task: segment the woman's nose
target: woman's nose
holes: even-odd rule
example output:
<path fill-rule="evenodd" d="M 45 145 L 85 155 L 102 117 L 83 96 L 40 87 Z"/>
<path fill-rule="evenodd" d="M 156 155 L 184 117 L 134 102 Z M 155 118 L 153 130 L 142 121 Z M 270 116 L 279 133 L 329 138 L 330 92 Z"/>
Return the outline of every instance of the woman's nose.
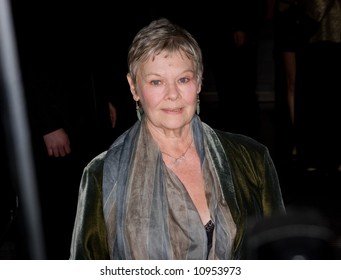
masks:
<path fill-rule="evenodd" d="M 180 91 L 177 85 L 175 84 L 177 83 L 169 83 L 166 88 L 166 97 L 170 99 L 177 99 L 179 97 L 180 93 Z"/>

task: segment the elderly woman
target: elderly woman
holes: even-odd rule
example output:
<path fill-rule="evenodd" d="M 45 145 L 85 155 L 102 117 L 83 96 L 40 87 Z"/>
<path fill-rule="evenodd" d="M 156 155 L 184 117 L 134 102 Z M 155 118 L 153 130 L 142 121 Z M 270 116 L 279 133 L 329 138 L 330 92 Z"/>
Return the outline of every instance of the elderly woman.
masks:
<path fill-rule="evenodd" d="M 245 234 L 249 218 L 258 219 L 285 211 L 276 171 L 266 147 L 248 137 L 215 130 L 199 119 L 199 95 L 202 83 L 203 68 L 201 51 L 196 41 L 187 31 L 165 19 L 158 19 L 139 31 L 133 41 L 128 54 L 129 72 L 127 76 L 139 119 L 136 124 L 117 139 L 108 150 L 91 161 L 85 169 L 81 182 L 78 207 L 74 228 L 70 259 L 196 259 L 242 259 L 245 255 Z"/>

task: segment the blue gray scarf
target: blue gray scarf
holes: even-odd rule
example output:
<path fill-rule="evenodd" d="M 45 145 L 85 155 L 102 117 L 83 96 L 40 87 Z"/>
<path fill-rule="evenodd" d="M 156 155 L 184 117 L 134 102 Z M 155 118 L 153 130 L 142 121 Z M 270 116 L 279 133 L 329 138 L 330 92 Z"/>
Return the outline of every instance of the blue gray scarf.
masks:
<path fill-rule="evenodd" d="M 103 203 L 104 217 L 107 228 L 109 250 L 111 259 L 152 259 L 156 260 L 179 259 L 187 259 L 198 260 L 207 258 L 207 239 L 206 232 L 196 209 L 190 197 L 182 183 L 178 178 L 164 163 L 158 145 L 153 139 L 147 127 L 144 119 L 142 119 L 116 141 L 108 151 L 104 165 L 103 190 Z M 192 122 L 194 142 L 200 158 L 205 181 L 205 189 L 212 220 L 215 224 L 212 249 L 209 254 L 209 259 L 231 259 L 231 249 L 236 230 L 230 211 L 222 192 L 221 184 L 232 184 L 229 166 L 226 166 L 224 179 L 218 177 L 216 167 L 227 160 L 221 160 L 225 155 L 218 139 L 213 130 L 200 121 L 199 117 L 195 116 Z"/>

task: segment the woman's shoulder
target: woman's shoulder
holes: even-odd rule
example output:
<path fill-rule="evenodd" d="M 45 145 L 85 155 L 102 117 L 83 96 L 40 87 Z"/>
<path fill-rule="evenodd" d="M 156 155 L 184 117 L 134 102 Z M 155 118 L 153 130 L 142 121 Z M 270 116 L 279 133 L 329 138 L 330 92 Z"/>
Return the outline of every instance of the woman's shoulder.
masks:
<path fill-rule="evenodd" d="M 218 134 L 222 137 L 232 142 L 234 142 L 242 144 L 249 144 L 259 146 L 264 146 L 264 145 L 254 138 L 251 137 L 244 134 L 240 134 L 236 133 L 228 132 L 217 130 L 215 130 L 217 134 Z"/>
<path fill-rule="evenodd" d="M 86 166 L 84 170 L 87 172 L 94 173 L 102 173 L 103 166 L 105 157 L 106 157 L 107 151 L 103 151 L 103 152 L 99 154 L 90 161 Z"/>

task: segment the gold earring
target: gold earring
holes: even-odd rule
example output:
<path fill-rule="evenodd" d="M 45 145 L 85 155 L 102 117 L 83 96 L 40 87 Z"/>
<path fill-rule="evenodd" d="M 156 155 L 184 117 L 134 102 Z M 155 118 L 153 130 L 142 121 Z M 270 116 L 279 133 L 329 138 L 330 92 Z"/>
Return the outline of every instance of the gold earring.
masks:
<path fill-rule="evenodd" d="M 200 104 L 199 93 L 197 96 L 196 112 L 197 115 L 199 115 L 200 111 Z"/>

